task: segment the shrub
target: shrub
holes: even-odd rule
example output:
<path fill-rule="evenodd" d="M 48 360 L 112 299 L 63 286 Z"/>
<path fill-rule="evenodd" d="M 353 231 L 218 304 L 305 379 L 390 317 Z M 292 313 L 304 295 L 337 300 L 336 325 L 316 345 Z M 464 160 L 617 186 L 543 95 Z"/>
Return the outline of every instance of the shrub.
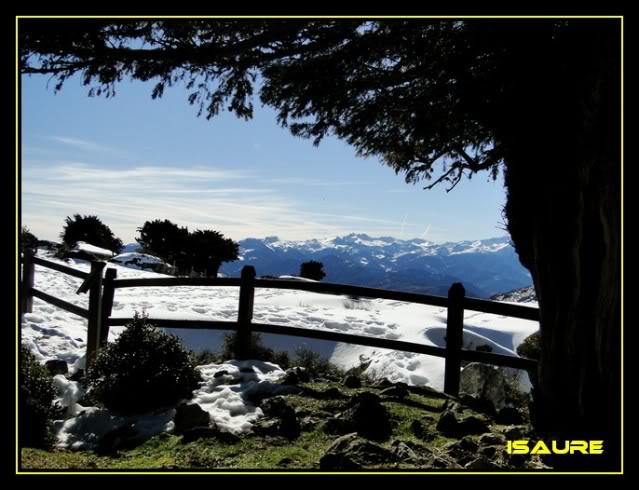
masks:
<path fill-rule="evenodd" d="M 204 365 L 223 362 L 222 357 L 220 353 L 209 350 L 205 350 L 198 352 L 191 352 L 192 361 L 195 366 L 199 366 Z"/>
<path fill-rule="evenodd" d="M 20 250 L 23 255 L 26 251 L 26 249 L 36 249 L 38 241 L 37 237 L 30 232 L 28 228 L 23 226 L 21 229 L 20 240 Z"/>
<path fill-rule="evenodd" d="M 516 350 L 518 355 L 522 357 L 525 357 L 530 359 L 539 360 L 540 356 L 540 335 L 538 331 L 529 336 L 518 346 Z"/>
<path fill-rule="evenodd" d="M 183 399 L 189 398 L 201 379 L 195 368 L 193 359 L 177 336 L 164 333 L 148 322 L 147 316 L 140 317 L 137 313 L 116 341 L 110 344 L 100 352 L 87 374 L 88 386 L 92 396 L 106 407 L 122 413 L 141 413 L 173 405 Z"/>
<path fill-rule="evenodd" d="M 76 214 L 72 217 L 67 217 L 63 231 L 60 236 L 64 244 L 72 248 L 77 242 L 82 241 L 95 246 L 113 251 L 115 253 L 119 253 L 123 245 L 122 239 L 116 238 L 110 228 L 106 225 L 96 216 L 83 216 Z"/>
<path fill-rule="evenodd" d="M 323 270 L 323 263 L 314 260 L 310 260 L 301 264 L 299 276 L 305 278 L 320 281 L 326 276 L 325 272 Z"/>
<path fill-rule="evenodd" d="M 337 366 L 322 358 L 320 354 L 306 347 L 298 346 L 296 350 L 294 359 L 292 364 L 297 367 L 303 367 L 313 377 L 320 377 L 333 376 L 340 377 L 344 375 L 344 371 Z"/>
<path fill-rule="evenodd" d="M 290 366 L 290 359 L 287 351 L 277 352 L 263 344 L 263 337 L 261 333 L 251 332 L 249 339 L 249 347 L 248 352 L 249 358 L 273 363 L 278 365 L 283 369 L 288 369 Z M 238 350 L 237 339 L 237 334 L 234 332 L 225 334 L 222 356 L 225 360 L 230 359 L 236 359 Z"/>
<path fill-rule="evenodd" d="M 53 402 L 55 395 L 55 389 L 46 367 L 40 364 L 27 347 L 22 346 L 20 352 L 19 381 L 19 438 L 21 445 L 32 447 L 45 447 L 50 445 L 52 441 L 52 423 L 55 412 Z"/>

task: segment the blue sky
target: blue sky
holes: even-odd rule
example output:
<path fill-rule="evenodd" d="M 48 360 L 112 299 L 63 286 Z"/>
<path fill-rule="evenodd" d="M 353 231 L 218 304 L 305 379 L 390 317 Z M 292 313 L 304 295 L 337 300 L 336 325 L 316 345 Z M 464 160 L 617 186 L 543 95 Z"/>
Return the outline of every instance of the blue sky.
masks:
<path fill-rule="evenodd" d="M 42 76 L 22 77 L 22 221 L 38 238 L 57 239 L 66 216 L 76 213 L 98 215 L 125 243 L 133 242 L 138 228 L 147 220 L 166 218 L 191 229 L 215 229 L 234 239 L 271 236 L 294 240 L 327 237 L 355 232 L 404 238 L 423 238 L 437 242 L 487 238 L 505 235 L 501 212 L 505 199 L 502 180 L 490 181 L 485 173 L 463 182 L 447 195 L 444 186 L 426 192 L 421 185 L 411 185 L 377 160 L 357 157 L 353 148 L 335 138 L 328 138 L 317 148 L 308 140 L 296 138 L 276 124 L 273 111 L 257 104 L 255 118 L 247 123 L 226 112 L 209 121 L 196 117 L 197 109 L 186 102 L 187 92 L 181 87 L 166 90 L 162 99 L 151 100 L 152 84 L 125 82 L 117 86 L 115 98 L 88 97 L 78 78 L 69 80 L 61 91 L 54 95 L 53 82 Z"/>

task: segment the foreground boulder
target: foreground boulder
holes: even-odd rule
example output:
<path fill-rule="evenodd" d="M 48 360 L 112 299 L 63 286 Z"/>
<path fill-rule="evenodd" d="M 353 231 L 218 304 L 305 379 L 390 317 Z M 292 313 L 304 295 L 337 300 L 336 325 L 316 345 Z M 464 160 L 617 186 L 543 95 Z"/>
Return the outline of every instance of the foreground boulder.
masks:
<path fill-rule="evenodd" d="M 330 434 L 345 434 L 351 432 L 355 432 L 361 436 L 374 440 L 385 440 L 392 434 L 392 423 L 390 419 L 390 415 L 386 408 L 381 404 L 381 400 L 379 396 L 370 392 L 362 392 L 357 394 L 351 399 L 350 408 L 325 422 L 324 431 Z"/>
<path fill-rule="evenodd" d="M 460 376 L 460 391 L 471 395 L 475 395 L 481 399 L 490 402 L 493 406 L 496 412 L 505 406 L 506 394 L 506 380 L 503 374 L 498 370 L 488 365 L 480 363 L 471 363 L 462 369 Z"/>
<path fill-rule="evenodd" d="M 391 451 L 375 443 L 359 438 L 355 432 L 338 438 L 328 449 L 326 453 L 319 461 L 320 469 L 325 470 L 332 470 L 345 471 L 359 469 L 367 466 L 381 464 L 394 460 L 395 457 Z"/>
<path fill-rule="evenodd" d="M 281 384 L 297 386 L 301 383 L 306 383 L 311 381 L 311 377 L 305 368 L 299 367 L 295 367 L 287 370 L 286 371 L 280 382 Z"/>
<path fill-rule="evenodd" d="M 443 434 L 450 437 L 463 437 L 467 435 L 478 435 L 489 431 L 489 426 L 487 421 L 483 418 L 474 415 L 470 415 L 461 419 L 451 410 L 447 410 L 441 415 L 436 427 L 436 429 Z"/>
<path fill-rule="evenodd" d="M 278 396 L 266 400 L 260 407 L 267 418 L 260 420 L 254 425 L 254 432 L 261 435 L 280 436 L 289 439 L 294 439 L 300 436 L 301 428 L 295 410 L 291 407 L 283 396 Z"/>
<path fill-rule="evenodd" d="M 201 408 L 199 404 L 195 403 L 191 404 L 183 403 L 177 407 L 174 419 L 175 428 L 175 432 L 179 434 L 196 427 L 208 427 L 211 421 L 210 414 Z"/>

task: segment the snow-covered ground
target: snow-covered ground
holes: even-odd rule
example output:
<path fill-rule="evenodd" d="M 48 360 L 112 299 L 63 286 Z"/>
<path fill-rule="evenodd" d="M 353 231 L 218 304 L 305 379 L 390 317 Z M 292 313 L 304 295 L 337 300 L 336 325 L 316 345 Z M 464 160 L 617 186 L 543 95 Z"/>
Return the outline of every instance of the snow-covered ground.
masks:
<path fill-rule="evenodd" d="M 257 289 L 255 295 L 254 322 L 288 325 L 312 329 L 334 331 L 441 346 L 445 346 L 446 309 L 387 300 L 357 300 L 348 297 L 287 290 Z M 221 287 L 155 287 L 151 288 L 130 288 L 116 290 L 113 316 L 131 318 L 135 312 L 146 312 L 150 318 L 197 319 L 236 321 L 239 288 Z M 265 335 L 265 343 L 277 350 L 287 350 L 292 353 L 300 344 L 315 350 L 333 362 L 346 368 L 358 365 L 364 361 L 370 362 L 367 370 L 370 374 L 416 385 L 428 385 L 436 389 L 443 389 L 444 359 L 430 356 L 286 336 Z M 41 361 L 61 358 L 71 365 L 71 371 L 83 366 L 86 337 L 86 321 L 35 298 L 33 313 L 23 316 L 22 339 Z M 528 336 L 538 329 L 537 322 L 466 311 L 464 327 L 464 347 L 471 349 L 487 345 L 496 353 L 516 356 L 516 347 Z M 213 416 L 230 430 L 245 427 L 257 414 L 251 408 L 233 409 L 227 397 L 220 398 L 210 377 L 196 396 Z M 86 309 L 89 297 L 75 293 L 82 280 L 36 265 L 35 287 Z M 171 332 L 181 337 L 188 348 L 198 351 L 220 349 L 223 332 L 175 329 Z M 109 263 L 108 267 L 116 268 L 118 278 L 158 277 L 158 274 Z M 88 262 L 73 259 L 70 266 L 87 272 L 90 267 Z M 124 327 L 113 327 L 108 338 L 114 340 Z M 232 421 L 226 418 L 234 409 L 241 418 Z M 166 415 L 160 415 L 158 426 L 166 426 Z M 272 382 L 274 371 L 259 380 Z M 203 373 L 223 368 L 202 366 Z M 55 261 L 40 250 L 41 255 Z M 526 387 L 527 379 L 521 379 Z"/>

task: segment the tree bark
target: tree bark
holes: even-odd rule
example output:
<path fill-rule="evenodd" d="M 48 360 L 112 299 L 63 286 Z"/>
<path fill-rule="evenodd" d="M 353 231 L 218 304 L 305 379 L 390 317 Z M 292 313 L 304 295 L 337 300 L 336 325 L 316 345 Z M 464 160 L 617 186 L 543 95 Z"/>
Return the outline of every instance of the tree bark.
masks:
<path fill-rule="evenodd" d="M 552 75 L 562 79 L 551 91 L 537 85 L 523 111 L 524 118 L 513 113 L 516 129 L 504 129 L 507 150 L 505 180 L 508 196 L 505 212 L 508 228 L 522 263 L 531 273 L 540 306 L 541 354 L 537 387 L 534 394 L 533 422 L 541 433 L 555 439 L 604 440 L 604 456 L 558 456 L 551 459 L 554 467 L 618 470 L 620 465 L 621 359 L 621 225 L 620 82 L 614 64 L 604 58 L 601 40 L 581 39 L 592 44 L 587 57 L 570 60 Z"/>

